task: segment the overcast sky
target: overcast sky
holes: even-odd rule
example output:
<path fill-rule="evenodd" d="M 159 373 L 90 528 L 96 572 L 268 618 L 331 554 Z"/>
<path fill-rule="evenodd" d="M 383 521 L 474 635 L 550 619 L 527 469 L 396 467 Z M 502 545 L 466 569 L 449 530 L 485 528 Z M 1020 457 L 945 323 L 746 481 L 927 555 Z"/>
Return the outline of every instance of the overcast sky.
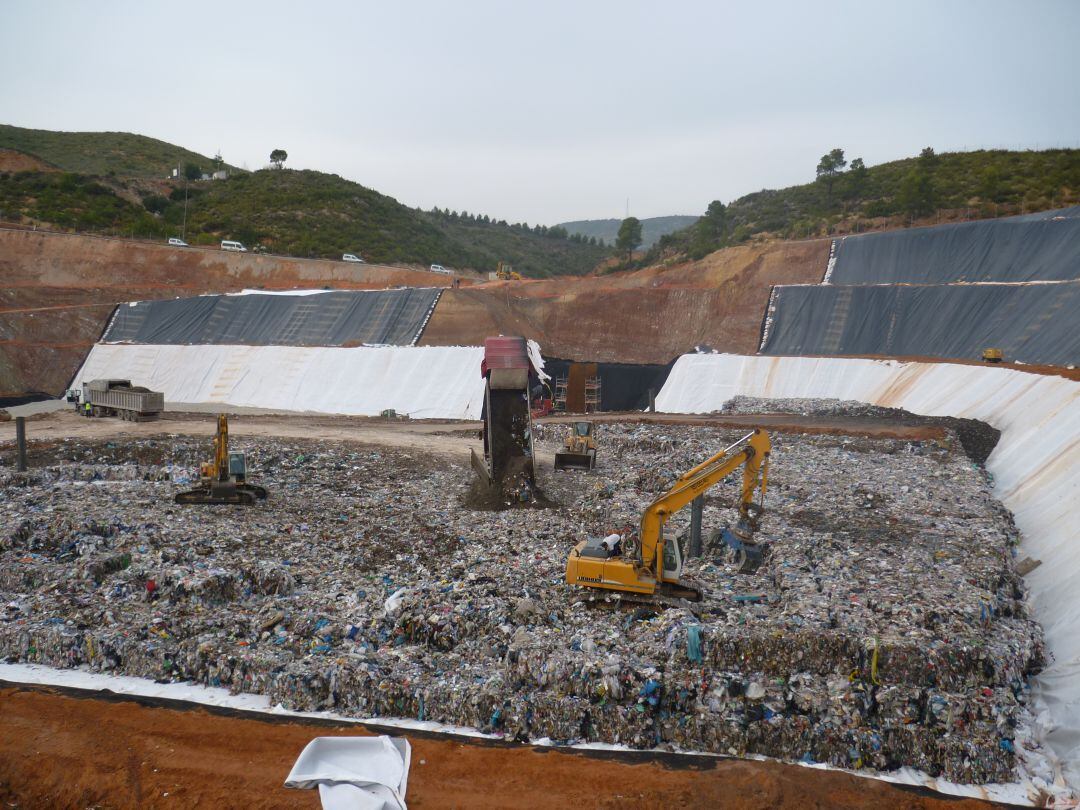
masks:
<path fill-rule="evenodd" d="M 934 148 L 1080 146 L 1080 3 L 1071 0 L 832 2 L 531 2 L 196 2 L 72 2 L 0 0 L 0 122 L 42 129 L 127 131 L 153 136 L 254 170 L 266 164 L 272 148 L 288 150 L 287 166 L 334 172 L 417 207 L 439 206 L 533 223 L 623 216 L 628 198 L 632 215 L 701 214 L 709 201 L 809 181 L 820 155 L 837 145 L 871 165 Z"/>

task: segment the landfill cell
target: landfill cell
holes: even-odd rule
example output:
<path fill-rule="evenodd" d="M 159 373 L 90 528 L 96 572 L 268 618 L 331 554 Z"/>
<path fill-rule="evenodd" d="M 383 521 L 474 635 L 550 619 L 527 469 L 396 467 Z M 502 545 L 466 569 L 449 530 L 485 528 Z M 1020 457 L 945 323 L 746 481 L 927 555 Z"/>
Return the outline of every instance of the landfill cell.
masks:
<path fill-rule="evenodd" d="M 332 710 L 359 717 L 410 717 L 478 728 L 513 740 L 600 741 L 636 747 L 767 756 L 884 771 L 907 765 L 962 783 L 1013 782 L 1030 741 L 1027 680 L 1044 661 L 1041 629 L 1030 617 L 1012 557 L 1019 538 L 1010 515 L 992 496 L 990 476 L 966 455 L 954 433 L 928 441 L 775 434 L 760 539 L 770 544 L 765 563 L 755 574 L 738 574 L 722 548 L 687 563 L 686 575 L 706 592 L 696 606 L 617 609 L 597 593 L 564 584 L 565 556 L 583 538 L 636 527 L 645 506 L 690 467 L 745 433 L 700 426 L 598 423 L 598 469 L 592 474 L 538 470 L 539 483 L 557 506 L 543 510 L 477 511 L 464 504 L 473 473 L 466 459 L 328 441 L 239 437 L 231 445 L 247 453 L 249 480 L 270 490 L 269 500 L 247 507 L 176 506 L 172 501 L 208 450 L 205 439 L 181 436 L 104 441 L 68 440 L 49 447 L 49 466 L 21 474 L 0 466 L 0 658 L 262 692 L 292 710 Z M 704 509 L 705 535 L 735 519 L 736 474 L 711 490 Z M 566 434 L 563 426 L 536 426 L 538 453 L 553 453 Z M 688 508 L 669 520 L 669 537 L 687 530 Z"/>

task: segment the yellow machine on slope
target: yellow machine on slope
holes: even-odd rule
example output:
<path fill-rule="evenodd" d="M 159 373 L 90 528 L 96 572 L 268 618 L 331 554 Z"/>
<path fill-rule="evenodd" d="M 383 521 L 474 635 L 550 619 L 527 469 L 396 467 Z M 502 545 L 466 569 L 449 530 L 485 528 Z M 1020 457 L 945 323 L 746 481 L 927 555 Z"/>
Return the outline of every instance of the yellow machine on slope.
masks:
<path fill-rule="evenodd" d="M 511 265 L 500 261 L 495 272 L 495 277 L 499 280 L 522 280 L 522 276 L 518 272 L 514 271 Z"/>
<path fill-rule="evenodd" d="M 212 461 L 201 464 L 199 484 L 196 488 L 176 495 L 174 499 L 177 504 L 252 504 L 257 499 L 267 499 L 266 489 L 246 482 L 246 460 L 243 452 L 230 452 L 228 448 L 228 420 L 226 414 L 218 414 L 217 431 L 214 441 L 214 455 Z"/>
<path fill-rule="evenodd" d="M 638 549 L 635 558 L 628 560 L 609 548 L 603 539 L 591 538 L 576 545 L 567 560 L 566 579 L 567 584 L 647 595 L 660 594 L 698 601 L 702 595 L 700 591 L 681 581 L 682 556 L 678 541 L 665 541 L 664 526 L 669 517 L 744 464 L 739 510 L 742 524 L 750 524 L 761 508 L 753 503 L 755 489 L 760 488 L 763 497 L 766 488 L 768 461 L 771 445 L 768 434 L 758 428 L 741 439 L 685 473 L 669 490 L 650 504 L 641 519 Z"/>

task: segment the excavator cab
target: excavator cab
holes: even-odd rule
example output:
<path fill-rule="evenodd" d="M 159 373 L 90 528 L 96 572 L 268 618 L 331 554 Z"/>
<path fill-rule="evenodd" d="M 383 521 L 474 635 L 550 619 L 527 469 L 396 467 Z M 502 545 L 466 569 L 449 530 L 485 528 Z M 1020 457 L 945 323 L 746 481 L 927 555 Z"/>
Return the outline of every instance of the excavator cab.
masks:
<path fill-rule="evenodd" d="M 243 482 L 246 478 L 246 458 L 244 452 L 232 452 L 230 451 L 228 455 L 228 474 L 238 482 Z"/>
<path fill-rule="evenodd" d="M 663 580 L 669 582 L 677 582 L 681 576 L 683 566 L 682 551 L 678 539 L 673 538 L 666 541 L 663 547 Z"/>

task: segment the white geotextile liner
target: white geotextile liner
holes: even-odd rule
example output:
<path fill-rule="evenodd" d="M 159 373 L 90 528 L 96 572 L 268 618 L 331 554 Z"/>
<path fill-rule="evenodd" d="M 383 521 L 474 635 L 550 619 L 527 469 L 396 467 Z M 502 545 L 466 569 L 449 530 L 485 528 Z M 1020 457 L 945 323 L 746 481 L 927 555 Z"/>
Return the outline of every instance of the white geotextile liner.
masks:
<path fill-rule="evenodd" d="M 802 358 L 703 354 L 680 356 L 655 402 L 659 412 L 706 413 L 719 410 L 726 401 L 737 395 L 765 398 L 834 398 L 904 409 L 916 414 L 979 419 L 1002 431 L 1001 439 L 985 465 L 994 476 L 996 496 L 1011 510 L 1022 533 L 1021 553 L 1043 562 L 1027 578 L 1034 615 L 1044 627 L 1047 644 L 1054 659 L 1033 682 L 1035 693 L 1047 703 L 1055 727 L 1046 739 L 1062 761 L 1066 777 L 1072 785 L 1080 785 L 1080 631 L 1080 471 L 1080 383 L 1061 378 L 987 366 L 828 358 Z"/>
<path fill-rule="evenodd" d="M 417 418 L 479 419 L 483 402 L 484 384 L 479 372 L 484 349 L 477 347 L 362 347 L 354 348 L 219 345 L 137 345 L 95 344 L 71 386 L 80 388 L 84 381 L 102 378 L 130 379 L 134 384 L 164 392 L 166 403 L 215 404 L 293 411 L 375 416 L 388 409 Z"/>
<path fill-rule="evenodd" d="M 376 737 L 317 737 L 306 746 L 299 756 L 285 782 L 286 787 L 305 789 L 318 788 L 323 810 L 406 810 L 405 797 L 412 748 L 406 738 L 393 739 L 383 735 Z"/>

